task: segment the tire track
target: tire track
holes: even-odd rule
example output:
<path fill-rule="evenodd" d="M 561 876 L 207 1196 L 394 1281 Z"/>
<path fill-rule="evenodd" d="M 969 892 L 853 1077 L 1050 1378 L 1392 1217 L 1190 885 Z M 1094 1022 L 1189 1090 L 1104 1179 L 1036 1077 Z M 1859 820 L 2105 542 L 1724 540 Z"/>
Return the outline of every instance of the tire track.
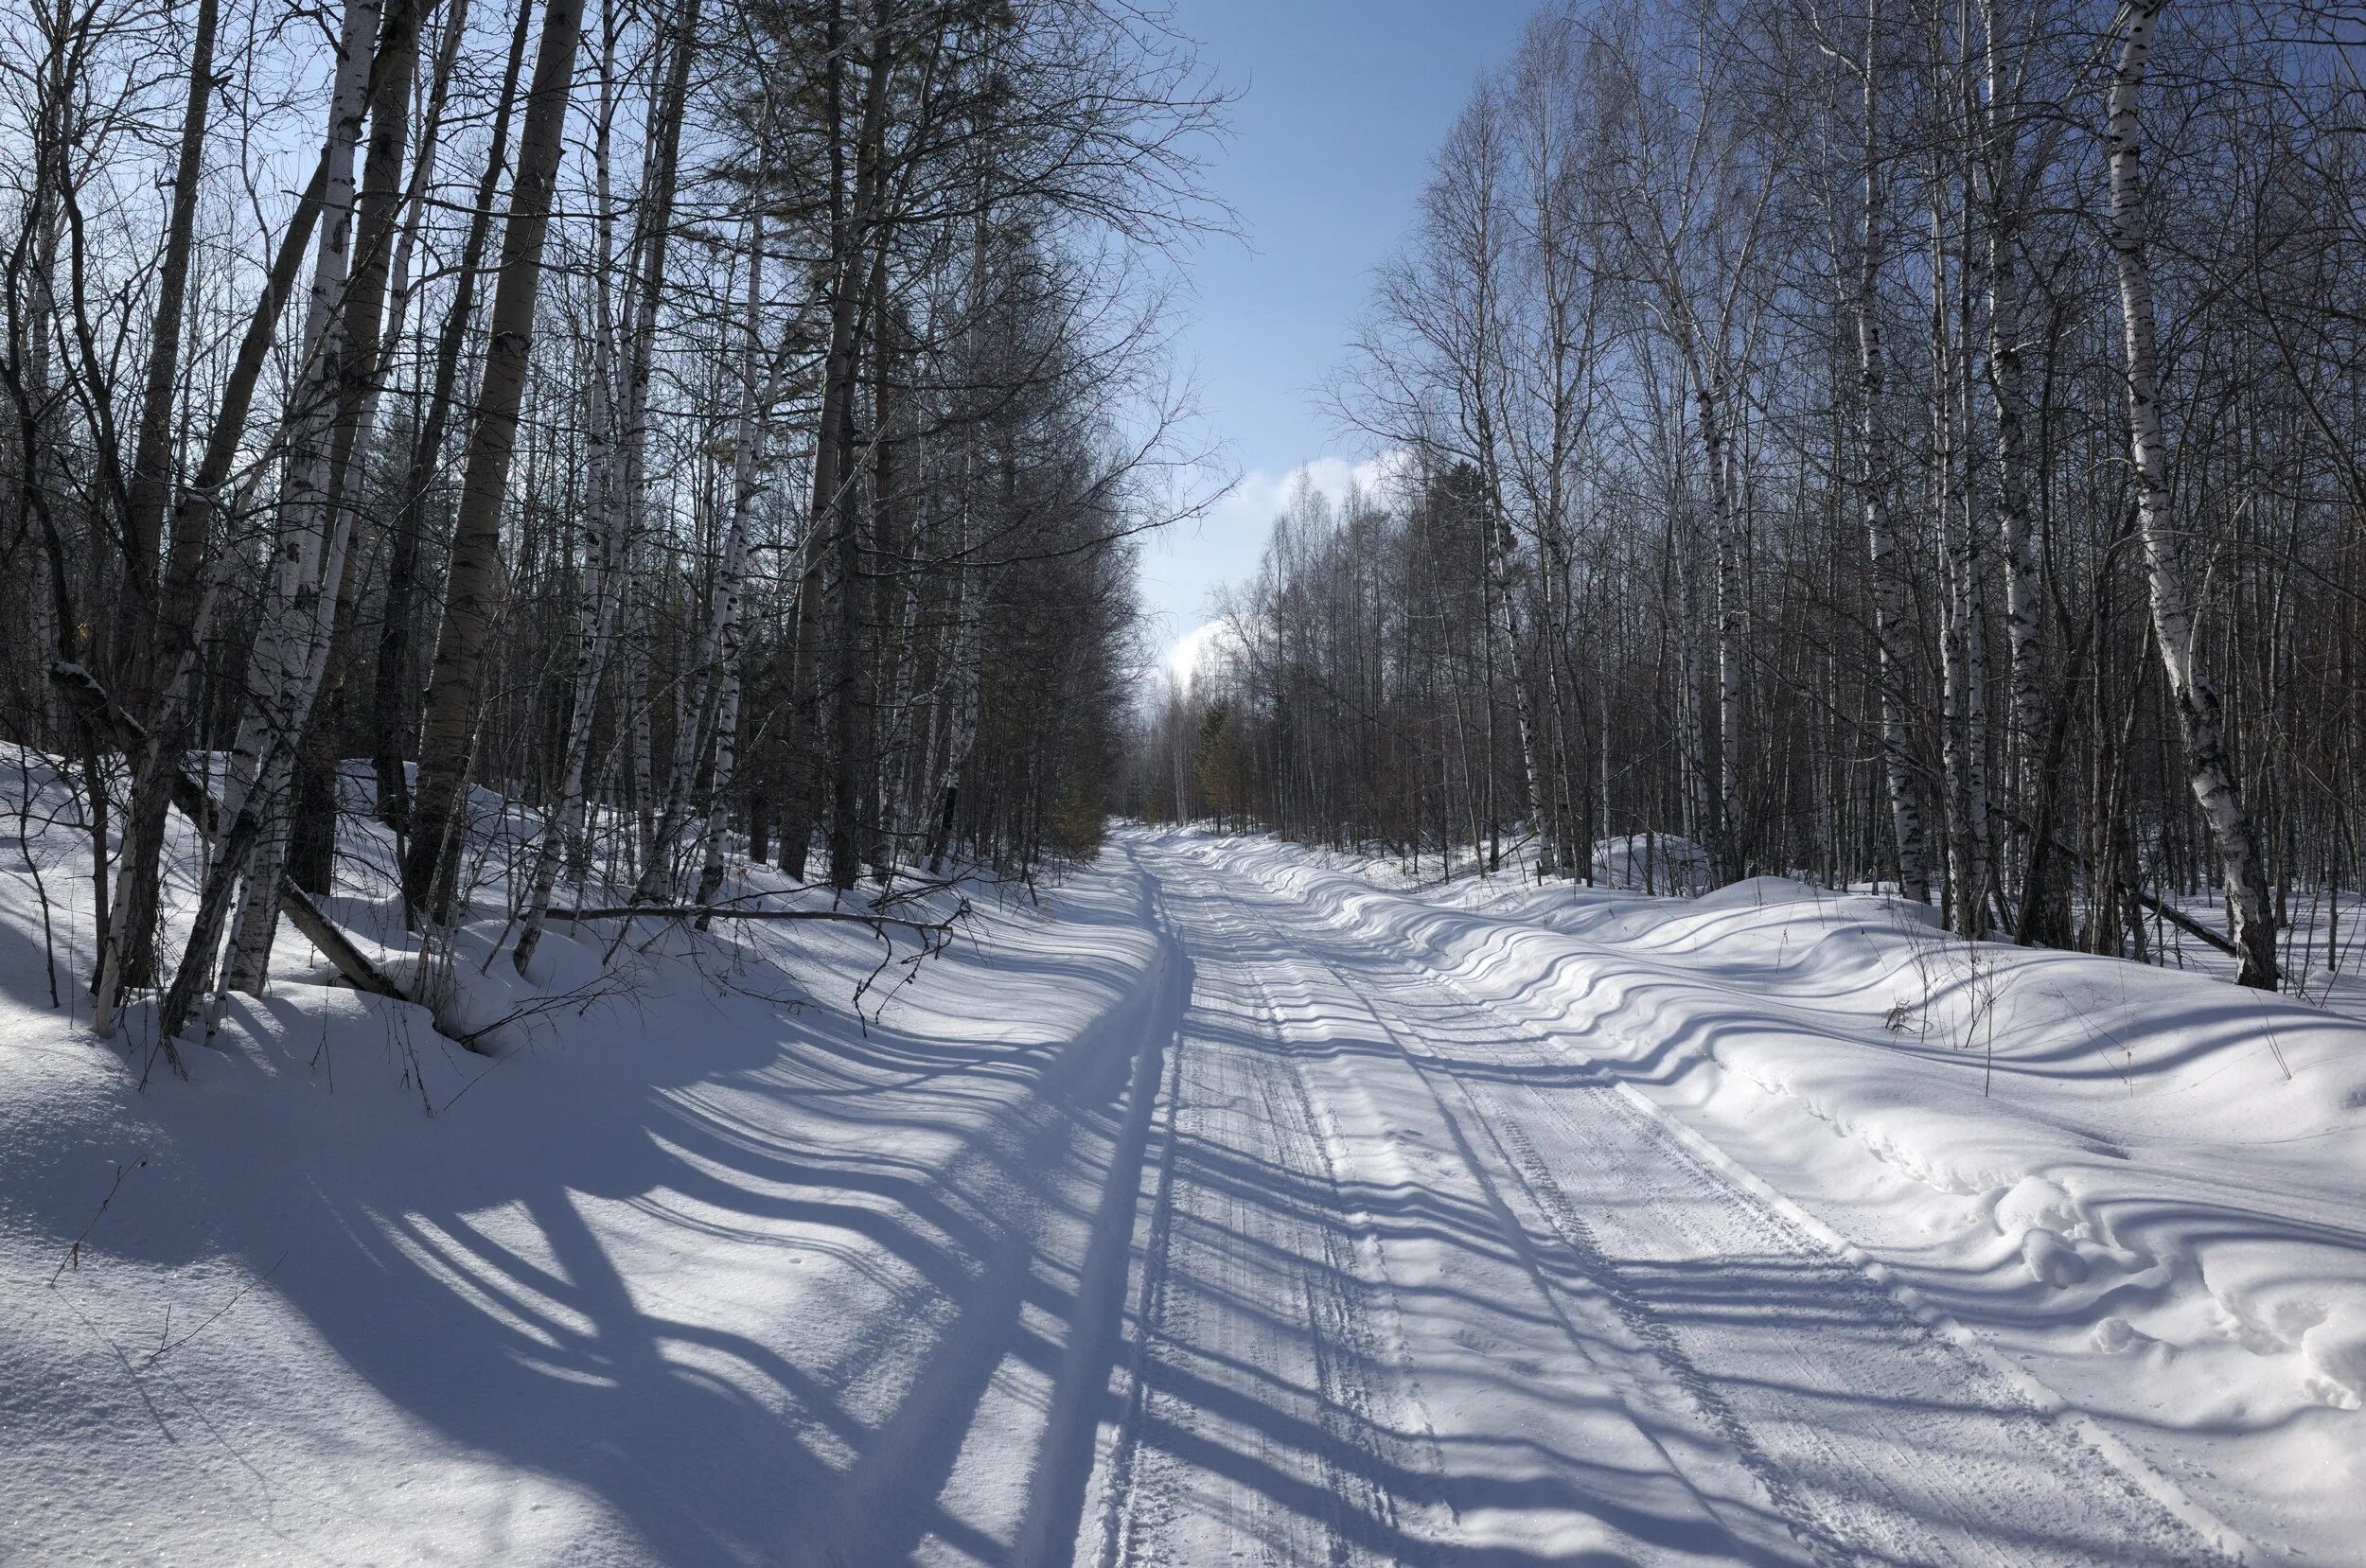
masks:
<path fill-rule="evenodd" d="M 1305 955 L 1360 1000 L 1429 1084 L 1449 1120 L 1448 1084 L 1501 1155 L 1501 1170 L 1550 1229 L 1570 1270 L 1602 1294 L 1632 1334 L 1752 1473 L 1813 1560 L 1885 1563 L 2142 1564 L 2226 1562 L 2223 1555 L 2146 1494 L 2126 1471 L 2045 1416 L 1977 1360 L 1933 1332 L 1874 1278 L 1698 1159 L 1655 1114 L 1630 1102 L 1586 1055 L 1443 976 L 1359 947 L 1353 976 L 1308 941 Z M 1732 1376 L 1717 1365 L 1736 1335 L 1687 1327 L 1665 1253 L 1788 1270 L 1793 1290 L 1847 1328 L 1842 1357 L 1809 1337 L 1757 1334 L 1794 1378 L 1794 1396 L 1772 1380 Z M 1648 1227 L 1636 1224 L 1633 1205 L 1602 1207 L 1610 1240 L 1573 1203 L 1528 1127 L 1542 1122 L 1563 1167 L 1625 1173 L 1627 1189 L 1656 1189 Z M 1431 1048 L 1460 1033 L 1497 1068 L 1587 1069 L 1580 1081 L 1548 1089 L 1493 1083 Z M 1812 1406 L 1851 1397 L 1873 1418 L 1858 1432 L 1829 1430 Z M 1469 1040 L 1471 1018 L 1493 1023 Z"/>

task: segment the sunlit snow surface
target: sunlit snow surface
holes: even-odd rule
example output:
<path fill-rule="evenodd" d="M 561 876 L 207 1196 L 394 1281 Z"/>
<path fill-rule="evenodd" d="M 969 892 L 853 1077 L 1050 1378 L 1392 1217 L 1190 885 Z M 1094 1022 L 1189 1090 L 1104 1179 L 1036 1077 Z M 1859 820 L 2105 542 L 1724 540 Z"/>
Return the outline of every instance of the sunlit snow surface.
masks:
<path fill-rule="evenodd" d="M 14 778 L 0 779 L 0 1562 L 601 1563 L 1773 1561 L 2355 1561 L 2366 1511 L 2358 1392 L 2366 1385 L 2366 1034 L 2315 1009 L 2104 960 L 1966 946 L 1886 901 L 1757 882 L 1686 901 L 1497 880 L 1413 888 L 1398 871 L 1257 841 L 1128 832 L 1038 907 L 985 902 L 969 936 L 857 1019 L 849 996 L 883 954 L 853 926 L 748 926 L 737 947 L 664 932 L 618 981 L 601 978 L 604 943 L 553 934 L 536 988 L 475 967 L 501 922 L 472 930 L 471 1006 L 487 1017 L 561 992 L 576 999 L 515 1021 L 493 1060 L 459 1052 L 414 1011 L 327 987 L 301 939 L 283 931 L 273 995 L 236 1001 L 184 1083 L 48 1008 L 39 909 L 15 854 Z M 64 925 L 82 850 L 36 820 L 30 845 Z M 341 918 L 387 938 L 384 893 L 361 872 Z"/>

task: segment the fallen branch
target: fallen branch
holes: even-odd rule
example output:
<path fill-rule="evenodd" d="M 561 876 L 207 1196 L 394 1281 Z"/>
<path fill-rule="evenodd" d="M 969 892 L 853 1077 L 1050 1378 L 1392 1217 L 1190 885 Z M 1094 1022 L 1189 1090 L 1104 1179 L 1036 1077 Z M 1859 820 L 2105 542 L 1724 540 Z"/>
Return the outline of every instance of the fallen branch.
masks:
<path fill-rule="evenodd" d="M 165 1326 L 157 1348 L 149 1353 L 141 1365 L 144 1368 L 151 1365 L 164 1355 L 187 1344 L 227 1314 L 247 1295 L 274 1276 L 288 1255 L 284 1250 L 279 1259 L 260 1276 L 249 1279 L 220 1308 L 197 1327 L 177 1339 L 169 1338 L 169 1304 L 167 1313 Z"/>
<path fill-rule="evenodd" d="M 2128 884 L 2121 878 L 2121 888 L 2135 897 L 2142 906 L 2181 930 L 2226 955 L 2240 959 L 2243 952 L 2232 940 L 2199 923 L 2159 897 Z"/>
<path fill-rule="evenodd" d="M 2198 940 L 2230 957 L 2242 958 L 2241 949 L 2229 938 L 2213 930 L 2115 871 L 2110 873 L 2112 882 L 2125 893 L 2137 901 L 2142 907 Z M 2097 871 L 2092 858 L 2057 836 L 2049 837 L 2053 850 L 2071 858 L 2092 878 Z M 2003 809 L 1999 812 L 2025 837 L 2035 837 L 2030 823 L 2018 813 Z"/>
<path fill-rule="evenodd" d="M 48 1284 L 54 1289 L 62 1276 L 70 1269 L 79 1270 L 79 1250 L 107 1210 L 120 1189 L 125 1178 L 131 1172 L 145 1167 L 148 1157 L 144 1155 L 130 1166 L 117 1165 L 113 1182 L 90 1221 L 75 1240 Z"/>

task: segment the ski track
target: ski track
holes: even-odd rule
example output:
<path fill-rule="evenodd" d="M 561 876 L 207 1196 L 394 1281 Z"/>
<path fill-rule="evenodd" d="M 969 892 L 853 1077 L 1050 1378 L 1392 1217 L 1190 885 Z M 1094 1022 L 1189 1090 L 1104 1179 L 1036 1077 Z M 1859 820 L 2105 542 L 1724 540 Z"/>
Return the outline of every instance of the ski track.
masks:
<path fill-rule="evenodd" d="M 1189 848 L 1134 837 L 1125 846 L 1189 960 L 1191 995 L 1161 1079 L 1161 1128 L 1143 1165 L 1116 1418 L 1094 1464 L 1098 1522 L 1076 1543 L 1078 1565 L 1755 1561 L 1831 1564 L 2169 1564 L 2224 1560 L 2127 1472 L 2024 1399 L 2005 1377 L 1926 1325 L 1863 1269 L 1695 1154 L 1682 1133 L 1622 1091 L 1581 1049 L 1421 966 L 1418 954 L 1374 951 Z"/>

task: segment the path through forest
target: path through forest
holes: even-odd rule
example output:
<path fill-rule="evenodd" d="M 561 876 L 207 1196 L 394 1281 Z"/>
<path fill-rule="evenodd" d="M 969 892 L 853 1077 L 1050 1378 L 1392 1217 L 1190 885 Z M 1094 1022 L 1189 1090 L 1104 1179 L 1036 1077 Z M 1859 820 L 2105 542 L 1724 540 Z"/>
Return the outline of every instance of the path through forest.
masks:
<path fill-rule="evenodd" d="M 267 999 L 234 1001 L 187 1081 L 138 1078 L 44 999 L 37 908 L 0 895 L 0 1564 L 428 1561 L 800 1568 L 1625 1563 L 2128 1564 L 2356 1561 L 2366 1362 L 2358 1027 L 2322 1012 L 2097 958 L 1962 944 L 1894 901 L 1764 879 L 1686 900 L 1503 877 L 1417 885 L 1401 866 L 1323 856 L 1276 840 L 1127 829 L 1042 902 L 984 900 L 956 945 L 905 976 L 860 925 L 764 924 L 723 942 L 662 932 L 611 976 L 598 932 L 556 934 L 495 1058 L 459 1051 L 402 1005 L 329 985 L 305 943 L 283 936 Z M 464 934 L 484 1007 L 507 995 L 491 917 Z M 748 896 L 810 904 L 825 896 L 749 872 Z M 358 929 L 392 906 L 342 899 Z"/>
<path fill-rule="evenodd" d="M 1578 1043 L 1551 1038 L 1400 955 L 1355 942 L 1228 869 L 1219 849 L 1135 840 L 1125 846 L 1191 965 L 1190 1003 L 1172 1042 L 1139 1233 L 1124 1416 L 1105 1462 L 1100 1538 L 1078 1559 L 1125 1564 L 1702 1561 L 2158 1563 L 2208 1560 L 2211 1549 L 2168 1508 L 1979 1360 L 1930 1330 L 1860 1268 L 1703 1159 L 1669 1123 L 1595 1067 Z"/>

